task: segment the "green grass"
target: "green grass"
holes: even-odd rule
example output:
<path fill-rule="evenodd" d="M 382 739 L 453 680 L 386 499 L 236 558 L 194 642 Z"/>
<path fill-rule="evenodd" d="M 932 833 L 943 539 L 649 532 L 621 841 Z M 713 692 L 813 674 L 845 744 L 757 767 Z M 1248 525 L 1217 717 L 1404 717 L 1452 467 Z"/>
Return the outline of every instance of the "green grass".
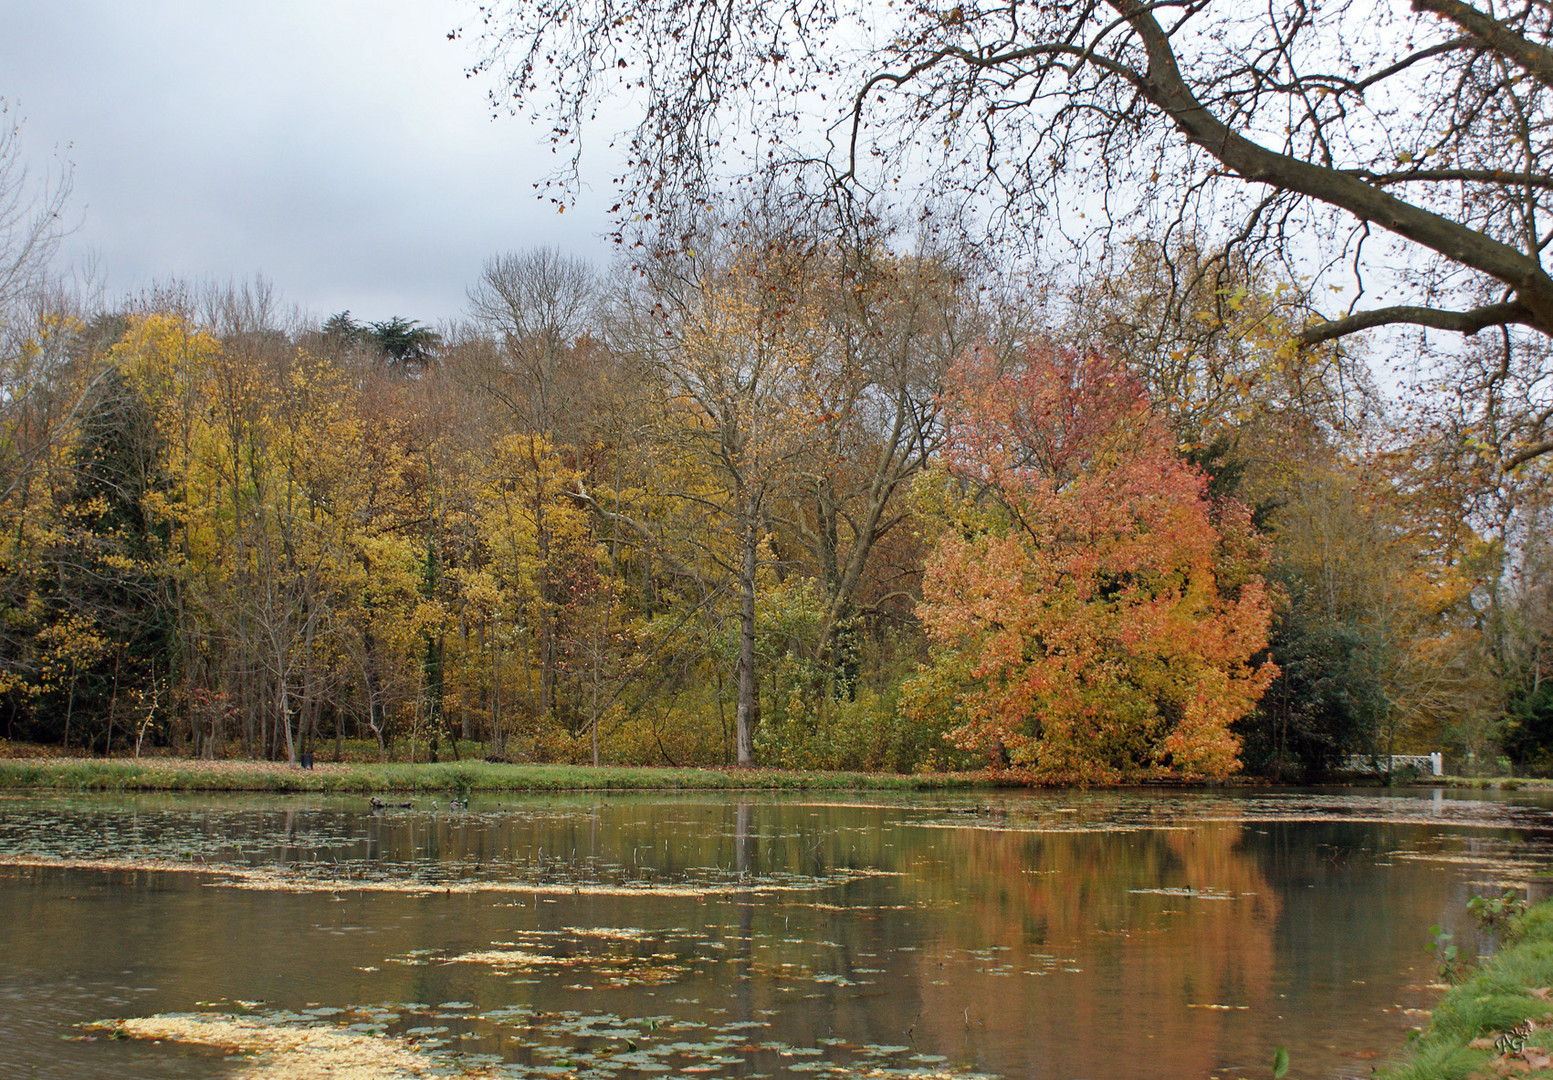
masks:
<path fill-rule="evenodd" d="M 1468 1077 L 1503 1075 L 1491 1065 L 1498 1055 L 1494 1049 L 1470 1046 L 1474 1039 L 1492 1039 L 1525 1020 L 1533 1021 L 1537 1029 L 1527 1041 L 1528 1046 L 1553 1047 L 1553 1002 L 1531 992 L 1553 987 L 1553 900 L 1535 906 L 1509 926 L 1507 945 L 1468 977 L 1450 989 L 1435 1010 L 1429 1024 L 1411 1044 L 1402 1060 L 1377 1074 L 1385 1080 L 1463 1080 Z M 1514 1074 L 1553 1078 L 1553 1070 L 1534 1070 L 1525 1074 L 1516 1069 Z"/>
<path fill-rule="evenodd" d="M 175 759 L 0 759 L 0 789 L 40 789 L 85 791 L 423 792 L 442 791 L 546 792 L 604 790 L 831 790 L 836 791 L 985 789 L 994 786 L 979 774 L 943 774 L 909 775 L 740 769 L 645 768 L 502 764 L 475 761 L 433 764 L 333 764 L 311 771 L 263 763 L 226 762 L 212 763 Z"/>
<path fill-rule="evenodd" d="M 1425 777 L 1409 782 L 1409 786 L 1434 786 L 1481 790 L 1553 789 L 1553 779 L 1545 778 L 1513 777 L 1475 777 L 1457 776 Z"/>

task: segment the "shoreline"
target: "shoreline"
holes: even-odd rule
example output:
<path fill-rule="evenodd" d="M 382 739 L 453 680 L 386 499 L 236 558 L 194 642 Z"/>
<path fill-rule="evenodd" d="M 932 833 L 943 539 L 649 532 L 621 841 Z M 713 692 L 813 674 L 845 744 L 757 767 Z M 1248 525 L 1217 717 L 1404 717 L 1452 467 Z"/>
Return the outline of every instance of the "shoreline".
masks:
<path fill-rule="evenodd" d="M 317 762 L 311 770 L 281 762 L 238 759 L 25 757 L 0 757 L 0 791 L 39 790 L 126 792 L 418 793 L 471 792 L 544 793 L 602 791 L 984 791 L 1037 789 L 979 772 L 902 774 L 723 767 L 611 766 L 502 763 L 474 760 L 433 763 Z M 1553 779 L 1446 776 L 1411 778 L 1394 786 L 1412 789 L 1440 787 L 1466 791 L 1553 790 Z M 1283 786 L 1250 776 L 1212 783 L 1155 781 L 1094 786 L 1101 789 L 1279 788 Z M 1326 785 L 1381 790 L 1386 786 L 1371 777 L 1347 777 Z"/>
<path fill-rule="evenodd" d="M 987 791 L 1008 787 L 979 773 L 901 775 L 845 772 L 805 772 L 770 769 L 636 767 L 506 764 L 477 761 L 407 764 L 317 762 L 312 770 L 274 762 L 156 758 L 132 759 L 0 758 L 0 791 L 45 790 L 127 792 L 419 793 L 468 791 L 530 793 L 609 791 Z"/>
<path fill-rule="evenodd" d="M 1506 926 L 1504 947 L 1478 967 L 1468 971 L 1444 994 L 1427 1023 L 1391 1064 L 1376 1071 L 1380 1080 L 1464 1080 L 1469 1077 L 1519 1076 L 1553 1077 L 1553 901 L 1542 901 Z"/>

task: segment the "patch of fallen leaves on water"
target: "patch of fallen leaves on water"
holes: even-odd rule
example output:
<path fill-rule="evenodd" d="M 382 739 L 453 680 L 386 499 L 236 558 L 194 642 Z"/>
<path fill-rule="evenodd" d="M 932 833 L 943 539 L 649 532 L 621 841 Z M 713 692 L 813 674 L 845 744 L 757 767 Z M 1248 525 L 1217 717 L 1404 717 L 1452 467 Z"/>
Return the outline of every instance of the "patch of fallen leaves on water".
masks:
<path fill-rule="evenodd" d="M 215 874 L 232 873 L 231 868 L 215 867 L 200 863 L 167 859 L 144 859 L 76 858 L 11 854 L 0 854 L 0 866 L 123 872 L 153 872 Z"/>
<path fill-rule="evenodd" d="M 1524 887 L 1527 875 L 1547 870 L 1546 861 L 1535 858 L 1506 855 L 1495 855 L 1485 852 L 1431 852 L 1397 851 L 1388 857 L 1400 860 L 1469 867 L 1482 872 L 1498 874 L 1501 878 L 1492 883 L 1508 887 Z"/>
<path fill-rule="evenodd" d="M 568 966 L 581 962 L 586 962 L 595 958 L 548 956 L 514 948 L 497 948 L 470 952 L 447 958 L 446 963 L 458 963 L 479 964 L 506 969 L 527 968 L 542 966 Z"/>
<path fill-rule="evenodd" d="M 521 1065 L 512 1062 L 504 1067 L 520 1077 L 561 1076 L 609 1077 L 620 1073 L 694 1075 L 725 1072 L 732 1065 L 740 1075 L 769 1076 L 777 1071 L 833 1078 L 870 1078 L 874 1080 L 997 1080 L 991 1076 L 951 1062 L 946 1056 L 917 1052 L 912 1046 L 855 1043 L 841 1038 L 819 1038 L 814 1046 L 799 1046 L 763 1036 L 772 1025 L 769 1019 L 744 1019 L 712 1024 L 663 1016 L 629 1019 L 617 1015 L 538 1011 L 527 1005 L 484 1012 L 479 1019 L 504 1025 L 520 1043 L 530 1044 L 534 1060 L 545 1064 Z M 776 1016 L 776 1010 L 759 1010 L 760 1016 Z"/>
<path fill-rule="evenodd" d="M 488 947 L 459 952 L 421 949 L 387 959 L 389 963 L 413 966 L 460 964 L 484 966 L 499 974 L 561 974 L 569 978 L 586 977 L 592 985 L 567 987 L 580 989 L 661 986 L 680 982 L 696 964 L 722 963 L 723 957 L 696 955 L 693 949 L 722 947 L 686 930 L 673 928 L 655 933 L 636 927 L 570 927 L 559 930 L 535 930 L 519 933 L 516 940 L 492 942 Z M 679 949 L 669 943 L 669 939 L 680 940 Z"/>
<path fill-rule="evenodd" d="M 567 956 L 547 955 L 517 947 L 515 943 L 496 943 L 498 947 L 484 950 L 477 950 L 446 958 L 445 963 L 484 965 L 505 973 L 546 968 L 564 968 L 569 971 L 586 970 L 591 978 L 613 989 L 629 987 L 667 985 L 678 981 L 691 970 L 688 965 L 676 962 L 677 956 L 656 953 L 646 957 L 580 954 Z"/>
<path fill-rule="evenodd" d="M 966 820 L 951 820 L 911 821 L 903 823 L 918 828 L 952 830 L 973 829 L 983 831 L 1040 834 L 1095 834 L 1132 833 L 1140 831 L 1183 832 L 1192 831 L 1196 826 L 1187 824 L 1117 822 L 1113 824 L 1057 821 L 1020 824 L 977 818 Z"/>
<path fill-rule="evenodd" d="M 772 1022 L 760 1019 L 709 1024 L 666 1016 L 629 1018 L 607 1013 L 547 1012 L 520 1005 L 478 1012 L 466 1001 L 439 1005 L 365 1006 L 250 1015 L 228 1012 L 173 1014 L 100 1022 L 87 1028 L 120 1038 L 199 1045 L 227 1053 L 236 1080 L 427 1080 L 449 1077 L 526 1080 L 560 1077 L 723 1073 L 732 1065 L 745 1075 L 771 1075 L 775 1071 L 843 1080 L 998 1080 L 993 1076 L 906 1045 L 864 1044 L 838 1038 L 820 1038 L 810 1047 L 762 1037 Z M 447 1049 L 453 1042 L 497 1034 L 517 1058 Z"/>
<path fill-rule="evenodd" d="M 303 1026 L 257 1017 L 222 1014 L 167 1014 L 99 1023 L 91 1029 L 111 1031 L 115 1037 L 147 1041 L 167 1041 L 204 1045 L 239 1055 L 232 1076 L 238 1080 L 397 1080 L 433 1076 L 434 1063 L 399 1039 L 329 1026 Z M 490 1071 L 478 1066 L 461 1075 L 488 1076 Z M 447 1076 L 445 1067 L 434 1071 Z"/>
<path fill-rule="evenodd" d="M 644 896 L 695 899 L 743 895 L 764 895 L 812 892 L 866 877 L 900 876 L 897 872 L 841 868 L 822 878 L 752 879 L 748 881 L 703 883 L 624 882 L 620 883 L 463 879 L 431 882 L 399 877 L 354 877 L 346 875 L 313 873 L 277 866 L 250 867 L 219 863 L 137 858 L 85 858 L 0 854 L 0 866 L 122 872 L 192 873 L 210 876 L 209 886 L 270 892 L 305 893 L 371 892 L 422 895 L 488 894 L 601 897 Z"/>
<path fill-rule="evenodd" d="M 562 932 L 580 938 L 596 938 L 614 941 L 631 942 L 643 940 L 651 936 L 646 929 L 634 927 L 565 927 Z"/>
<path fill-rule="evenodd" d="M 1075 805 L 1053 805 L 1050 800 L 1001 800 L 993 806 L 941 806 L 933 808 L 931 817 L 902 817 L 895 824 L 918 828 L 1048 834 L 1095 833 L 1125 833 L 1141 831 L 1180 831 L 1211 823 L 1242 824 L 1292 823 L 1311 824 L 1426 825 L 1479 830 L 1521 829 L 1546 827 L 1546 810 L 1540 807 L 1465 799 L 1432 800 L 1424 798 L 1321 794 L 1191 798 L 1152 797 L 1146 800 L 1100 799 Z"/>

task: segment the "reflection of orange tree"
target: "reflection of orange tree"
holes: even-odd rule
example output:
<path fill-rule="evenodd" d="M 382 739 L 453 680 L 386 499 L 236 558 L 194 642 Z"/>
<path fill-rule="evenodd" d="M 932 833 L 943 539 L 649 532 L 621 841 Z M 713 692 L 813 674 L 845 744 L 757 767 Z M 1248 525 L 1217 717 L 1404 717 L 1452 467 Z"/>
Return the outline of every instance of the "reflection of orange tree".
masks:
<path fill-rule="evenodd" d="M 902 888 L 919 904 L 951 903 L 957 913 L 939 947 L 916 955 L 923 1008 L 918 1033 L 940 1046 L 1007 1042 L 999 1053 L 1025 1056 L 1028 1075 L 1042 1075 L 1070 1057 L 1075 1064 L 1114 1061 L 1121 1076 L 1147 1055 L 1151 1076 L 1208 1075 L 1243 1023 L 1265 1017 L 1274 998 L 1276 897 L 1253 857 L 1241 848 L 1242 827 L 1233 823 L 1203 823 L 1188 831 L 1040 832 L 956 829 L 951 842 L 929 842 L 917 848 Z"/>

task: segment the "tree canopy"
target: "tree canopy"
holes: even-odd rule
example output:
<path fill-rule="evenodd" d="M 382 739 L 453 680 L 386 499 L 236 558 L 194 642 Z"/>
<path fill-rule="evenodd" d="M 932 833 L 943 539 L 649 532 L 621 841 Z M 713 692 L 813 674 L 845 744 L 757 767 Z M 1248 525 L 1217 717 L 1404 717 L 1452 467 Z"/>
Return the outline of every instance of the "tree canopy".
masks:
<path fill-rule="evenodd" d="M 999 375 L 984 356 L 967 356 L 950 375 L 952 424 L 945 472 L 930 476 L 919 492 L 927 517 L 941 528 L 926 569 L 920 613 L 935 650 L 934 662 L 918 681 L 919 711 L 951 710 L 958 722 L 950 737 L 1020 776 L 1060 782 L 1113 781 L 1167 768 L 1178 773 L 1221 776 L 1237 768 L 1238 743 L 1229 726 L 1250 711 L 1277 671 L 1255 657 L 1266 647 L 1271 610 L 1260 571 L 1267 556 L 1244 507 L 1230 499 L 1210 501 L 1204 475 L 1182 459 L 1139 384 L 1111 359 L 1064 349 L 1032 348 L 1012 371 Z"/>

